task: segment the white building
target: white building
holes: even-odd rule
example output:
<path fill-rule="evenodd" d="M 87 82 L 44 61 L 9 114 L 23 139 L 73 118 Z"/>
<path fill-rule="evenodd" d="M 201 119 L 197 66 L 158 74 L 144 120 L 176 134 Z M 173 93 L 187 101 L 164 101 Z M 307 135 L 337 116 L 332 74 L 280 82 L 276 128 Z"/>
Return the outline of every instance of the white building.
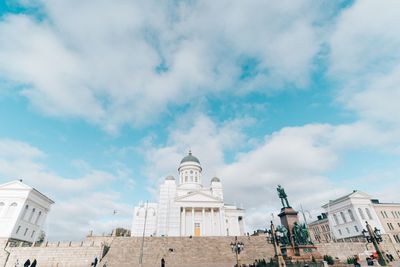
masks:
<path fill-rule="evenodd" d="M 50 199 L 35 189 L 17 180 L 0 185 L 0 238 L 4 238 L 14 240 L 30 242 L 34 242 L 37 238 L 44 223 L 51 206 L 54 202 Z"/>
<path fill-rule="evenodd" d="M 381 230 L 381 234 L 386 233 L 375 210 L 374 206 L 369 195 L 360 191 L 355 190 L 351 193 L 332 201 L 322 206 L 328 215 L 329 223 L 333 236 L 337 239 L 341 239 L 359 236 L 362 236 L 362 230 L 366 228 L 366 220 L 373 228 L 376 227 Z"/>
<path fill-rule="evenodd" d="M 168 176 L 160 187 L 159 198 L 159 203 L 153 203 L 141 204 L 134 208 L 132 231 L 132 236 L 142 236 L 145 228 L 145 236 L 235 236 L 244 234 L 244 210 L 240 209 L 233 205 L 224 204 L 223 199 L 223 189 L 222 184 L 219 178 L 215 177 L 211 179 L 211 184 L 209 188 L 202 186 L 202 168 L 198 159 L 189 151 L 188 155 L 182 159 L 178 169 L 179 175 L 177 180 L 172 176 Z"/>

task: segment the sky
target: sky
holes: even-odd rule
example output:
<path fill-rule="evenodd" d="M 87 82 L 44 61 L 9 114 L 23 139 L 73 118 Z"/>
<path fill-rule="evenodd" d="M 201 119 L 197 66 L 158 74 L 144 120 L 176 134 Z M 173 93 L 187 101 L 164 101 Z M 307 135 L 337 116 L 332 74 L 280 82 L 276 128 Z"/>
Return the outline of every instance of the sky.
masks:
<path fill-rule="evenodd" d="M 141 201 L 157 201 L 158 186 L 168 174 L 176 177 L 179 161 L 191 150 L 202 163 L 204 186 L 208 186 L 212 177 L 217 176 L 223 183 L 225 201 L 246 208 L 246 224 L 249 231 L 267 226 L 270 219 L 275 218 L 281 206 L 275 189 L 279 183 L 284 187 L 294 209 L 304 208 L 309 220 L 313 220 L 326 202 L 355 190 L 361 190 L 384 202 L 399 202 L 400 169 L 400 26 L 400 4 L 397 0 L 334 1 L 290 0 L 274 1 L 183 1 L 33 0 L 1 0 L 0 5 L 0 184 L 20 178 L 55 201 L 45 225 L 45 230 L 50 240 L 81 240 L 91 229 L 96 234 L 109 233 L 114 226 L 130 228 L 134 206 Z"/>

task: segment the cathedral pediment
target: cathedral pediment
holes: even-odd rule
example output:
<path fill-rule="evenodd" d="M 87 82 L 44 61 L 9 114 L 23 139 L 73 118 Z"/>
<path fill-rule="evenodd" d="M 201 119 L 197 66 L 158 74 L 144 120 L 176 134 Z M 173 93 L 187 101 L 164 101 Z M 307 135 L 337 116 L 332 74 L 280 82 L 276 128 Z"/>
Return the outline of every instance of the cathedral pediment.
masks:
<path fill-rule="evenodd" d="M 204 193 L 200 191 L 192 191 L 194 192 L 190 192 L 186 195 L 181 196 L 176 198 L 175 201 L 184 202 L 222 202 L 222 200 L 220 198 Z"/>

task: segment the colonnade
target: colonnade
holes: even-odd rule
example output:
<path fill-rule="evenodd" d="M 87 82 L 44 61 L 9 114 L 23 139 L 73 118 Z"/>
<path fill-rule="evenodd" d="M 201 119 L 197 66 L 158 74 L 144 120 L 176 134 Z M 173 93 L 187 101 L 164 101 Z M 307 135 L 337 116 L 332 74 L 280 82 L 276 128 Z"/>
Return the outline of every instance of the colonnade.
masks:
<path fill-rule="evenodd" d="M 221 207 L 181 207 L 181 236 L 193 236 L 197 235 L 206 236 L 221 236 L 226 235 L 225 230 L 225 225 L 224 212 Z M 195 231 L 196 226 L 200 228 L 200 232 Z"/>

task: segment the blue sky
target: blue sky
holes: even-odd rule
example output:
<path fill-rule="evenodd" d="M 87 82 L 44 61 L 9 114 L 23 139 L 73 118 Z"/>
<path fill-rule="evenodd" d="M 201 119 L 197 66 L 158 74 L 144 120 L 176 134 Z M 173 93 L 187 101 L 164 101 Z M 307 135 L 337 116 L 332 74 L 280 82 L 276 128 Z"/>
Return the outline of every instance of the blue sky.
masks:
<path fill-rule="evenodd" d="M 400 24 L 399 3 L 387 0 L 384 5 L 375 1 L 283 1 L 219 1 L 215 3 L 192 1 L 148 1 L 144 3 L 96 1 L 56 1 L 0 1 L 0 182 L 21 178 L 56 201 L 45 226 L 49 238 L 55 240 L 80 239 L 91 229 L 98 233 L 107 232 L 116 225 L 130 227 L 133 206 L 140 201 L 156 200 L 158 183 L 169 174 L 176 175 L 179 161 L 190 148 L 203 164 L 205 187 L 213 176 L 221 177 L 225 190 L 225 200 L 247 208 L 247 225 L 249 230 L 263 227 L 270 214 L 280 208 L 274 188 L 281 183 L 286 189 L 292 203 L 301 204 L 315 215 L 323 203 L 357 188 L 386 201 L 399 201 L 395 188 L 399 186 L 400 94 L 400 31 L 392 25 Z"/>

